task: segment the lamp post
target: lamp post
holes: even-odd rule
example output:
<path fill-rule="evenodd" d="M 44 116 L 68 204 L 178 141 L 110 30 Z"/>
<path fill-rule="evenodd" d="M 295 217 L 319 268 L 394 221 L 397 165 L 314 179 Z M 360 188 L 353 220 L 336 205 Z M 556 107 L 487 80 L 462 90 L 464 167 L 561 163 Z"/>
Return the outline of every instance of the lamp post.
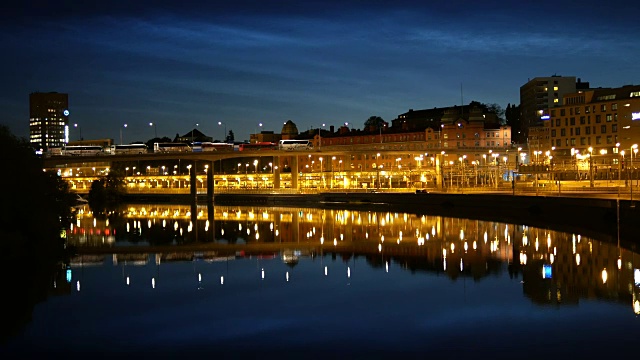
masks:
<path fill-rule="evenodd" d="M 321 128 L 318 129 L 319 140 L 318 147 L 319 151 L 321 148 L 321 132 L 322 128 L 326 127 L 325 126 L 325 123 L 323 123 Z"/>
<path fill-rule="evenodd" d="M 227 142 L 228 136 L 226 129 L 226 123 L 224 123 L 220 121 L 218 121 L 218 126 L 219 126 L 223 125 L 224 127 L 224 140 L 222 141 Z"/>
<path fill-rule="evenodd" d="M 616 152 L 618 155 L 618 176 L 617 191 L 618 199 L 620 196 L 620 188 L 622 164 L 621 163 L 621 155 L 623 155 L 624 151 L 621 152 L 619 149 L 620 143 L 616 143 Z"/>
<path fill-rule="evenodd" d="M 323 189 L 325 186 L 325 181 L 323 167 L 323 157 L 319 157 L 320 164 L 321 164 L 320 168 L 322 183 Z"/>
<path fill-rule="evenodd" d="M 589 173 L 590 187 L 594 187 L 593 172 L 593 148 L 591 147 L 588 148 L 589 154 Z"/>
<path fill-rule="evenodd" d="M 196 123 L 194 128 L 192 128 L 191 135 L 191 142 L 192 146 L 194 142 L 194 133 L 195 127 L 198 127 L 199 125 L 200 124 Z"/>
<path fill-rule="evenodd" d="M 122 130 L 123 128 L 127 128 L 128 125 L 126 123 L 122 126 L 124 127 L 120 127 L 120 143 L 122 146 L 123 142 L 123 137 Z"/>
<path fill-rule="evenodd" d="M 633 170 L 633 162 L 634 152 L 636 155 L 638 150 L 638 146 L 637 144 L 633 144 L 630 149 L 631 150 L 630 159 L 630 166 L 632 172 Z M 633 203 L 633 174 L 631 174 L 630 183 L 630 197 L 631 207 L 635 207 Z"/>
<path fill-rule="evenodd" d="M 156 140 L 158 138 L 157 131 L 157 125 L 155 123 L 151 122 L 150 121 L 149 126 L 154 128 L 154 132 Z"/>
<path fill-rule="evenodd" d="M 76 123 L 74 123 L 74 127 L 79 129 L 79 140 L 82 140 L 82 134 L 81 127 Z"/>
<path fill-rule="evenodd" d="M 257 159 L 255 160 L 254 160 L 253 164 L 255 168 L 255 173 L 257 174 L 258 163 L 259 163 Z"/>

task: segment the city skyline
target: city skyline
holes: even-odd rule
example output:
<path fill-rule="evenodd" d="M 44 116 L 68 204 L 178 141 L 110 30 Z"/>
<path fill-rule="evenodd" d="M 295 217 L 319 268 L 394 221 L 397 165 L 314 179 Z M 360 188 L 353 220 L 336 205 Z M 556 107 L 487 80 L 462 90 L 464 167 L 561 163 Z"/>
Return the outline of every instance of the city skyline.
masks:
<path fill-rule="evenodd" d="M 126 143 L 161 136 L 173 137 L 195 127 L 215 139 L 224 138 L 224 130 L 233 130 L 236 140 L 250 139 L 248 134 L 265 130 L 279 132 L 284 122 L 291 119 L 301 131 L 348 122 L 350 127 L 361 129 L 368 116 L 378 115 L 389 121 L 408 110 L 468 104 L 472 100 L 500 105 L 519 104 L 519 88 L 533 77 L 557 75 L 578 77 L 596 87 L 615 87 L 640 83 L 640 69 L 634 64 L 640 49 L 633 36 L 640 30 L 629 4 L 582 2 L 578 8 L 570 2 L 503 4 L 497 1 L 422 5 L 401 1 L 387 4 L 358 1 L 345 3 L 249 2 L 191 2 L 189 6 L 153 2 L 92 4 L 71 1 L 61 4 L 13 4 L 3 16 L 3 38 L 8 50 L 2 66 L 5 82 L 0 101 L 6 111 L 2 121 L 18 136 L 29 136 L 29 93 L 56 91 L 69 94 L 71 140 L 79 139 L 79 130 L 84 138 L 123 138 Z M 76 122 L 82 130 L 73 129 Z"/>

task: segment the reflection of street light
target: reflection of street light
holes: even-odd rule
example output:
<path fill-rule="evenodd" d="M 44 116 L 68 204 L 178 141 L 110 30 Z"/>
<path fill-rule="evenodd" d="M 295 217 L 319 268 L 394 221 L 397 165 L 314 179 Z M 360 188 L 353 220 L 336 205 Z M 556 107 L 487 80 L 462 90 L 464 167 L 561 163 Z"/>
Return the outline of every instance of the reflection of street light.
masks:
<path fill-rule="evenodd" d="M 257 173 L 258 160 L 257 159 L 253 162 L 255 169 L 255 173 Z"/>
<path fill-rule="evenodd" d="M 249 163 L 246 163 L 245 166 L 245 175 L 249 173 L 248 172 Z"/>
<path fill-rule="evenodd" d="M 240 173 L 241 165 L 243 164 L 239 163 L 237 165 L 237 173 Z"/>

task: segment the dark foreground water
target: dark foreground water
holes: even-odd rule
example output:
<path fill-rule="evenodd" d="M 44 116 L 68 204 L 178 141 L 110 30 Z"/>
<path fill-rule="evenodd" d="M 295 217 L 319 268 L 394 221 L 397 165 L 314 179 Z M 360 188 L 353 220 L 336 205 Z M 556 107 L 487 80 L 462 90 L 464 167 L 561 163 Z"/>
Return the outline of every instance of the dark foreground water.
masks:
<path fill-rule="evenodd" d="M 152 240 L 143 238 L 139 244 L 130 242 L 133 227 L 146 227 L 137 216 L 117 225 L 84 219 L 75 228 L 102 234 L 102 239 L 70 234 L 70 242 L 85 246 L 86 253 L 63 265 L 51 284 L 50 297 L 35 308 L 31 322 L 0 349 L 1 358 L 54 357 L 183 357 L 187 356 L 277 358 L 461 358 L 468 357 L 529 359 L 637 355 L 640 332 L 640 255 L 618 244 L 550 230 L 472 220 L 397 214 L 296 209 L 241 210 L 221 209 L 221 218 L 202 226 L 201 233 L 211 231 L 213 239 L 210 250 L 192 250 L 184 237 L 174 237 L 175 252 L 137 251 L 153 248 Z M 159 225 L 181 234 L 188 231 L 188 219 Z M 116 248 L 118 254 L 100 254 L 90 249 Z M 141 244 L 135 251 L 120 251 Z M 223 248 L 230 244 L 240 247 L 231 250 Z"/>

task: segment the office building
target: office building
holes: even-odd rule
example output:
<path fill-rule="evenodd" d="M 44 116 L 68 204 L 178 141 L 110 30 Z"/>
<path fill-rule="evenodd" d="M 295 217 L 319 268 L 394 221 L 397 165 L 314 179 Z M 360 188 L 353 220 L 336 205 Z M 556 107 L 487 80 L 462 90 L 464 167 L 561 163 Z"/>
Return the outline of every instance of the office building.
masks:
<path fill-rule="evenodd" d="M 30 135 L 30 142 L 34 148 L 46 150 L 51 147 L 58 147 L 62 146 L 68 142 L 69 124 L 68 94 L 54 92 L 44 93 L 36 92 L 30 94 L 29 98 L 30 108 L 30 119 L 29 123 Z"/>
<path fill-rule="evenodd" d="M 550 141 L 546 147 L 554 147 L 557 155 L 571 156 L 577 154 L 588 154 L 590 148 L 593 155 L 598 162 L 610 158 L 604 163 L 611 163 L 616 164 L 620 154 L 624 149 L 627 155 L 635 158 L 636 152 L 632 149 L 635 144 L 640 144 L 640 85 L 630 85 L 617 88 L 602 88 L 577 92 L 573 94 L 566 94 L 562 106 L 551 108 L 545 116 L 544 124 L 549 130 Z"/>
<path fill-rule="evenodd" d="M 588 82 L 581 82 L 581 79 L 571 76 L 562 76 L 554 75 L 550 77 L 537 77 L 530 80 L 520 88 L 521 130 L 524 134 L 524 138 L 529 138 L 529 127 L 540 125 L 541 117 L 547 109 L 563 104 L 563 97 L 567 94 L 571 94 L 581 90 L 586 90 L 590 87 Z"/>

